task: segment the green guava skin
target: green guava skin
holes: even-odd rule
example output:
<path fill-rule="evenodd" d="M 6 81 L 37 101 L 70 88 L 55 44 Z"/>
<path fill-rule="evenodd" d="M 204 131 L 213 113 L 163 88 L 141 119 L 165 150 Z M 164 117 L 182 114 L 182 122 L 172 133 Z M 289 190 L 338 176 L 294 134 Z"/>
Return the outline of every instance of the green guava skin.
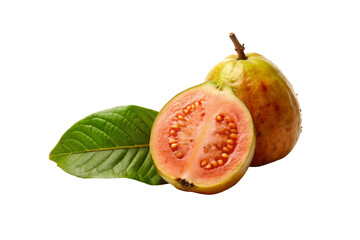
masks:
<path fill-rule="evenodd" d="M 299 104 L 291 84 L 277 66 L 258 53 L 250 53 L 246 55 L 247 59 L 243 60 L 237 60 L 238 56 L 234 54 L 227 57 L 213 68 L 206 77 L 206 81 L 215 81 L 220 85 L 230 85 L 233 89 L 235 93 L 245 104 L 251 113 L 254 123 L 256 131 L 256 147 L 254 157 L 251 166 L 261 166 L 273 162 L 286 156 L 294 147 L 299 137 L 301 130 L 301 117 Z"/>

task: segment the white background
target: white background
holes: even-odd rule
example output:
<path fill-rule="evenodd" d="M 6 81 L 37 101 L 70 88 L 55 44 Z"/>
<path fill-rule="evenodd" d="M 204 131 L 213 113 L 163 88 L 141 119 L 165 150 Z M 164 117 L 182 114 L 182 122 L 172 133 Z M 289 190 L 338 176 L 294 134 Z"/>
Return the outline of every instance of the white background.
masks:
<path fill-rule="evenodd" d="M 360 46 L 359 27 L 360 17 L 356 1 L 247 1 L 125 1 L 5 1 L 0 1 L 0 100 L 1 108 L 0 239 L 276 239 L 360 239 L 360 207 L 359 186 L 360 180 L 359 133 L 359 62 Z M 235 52 L 228 34 L 234 31 L 241 42 L 245 44 L 246 52 L 258 52 L 277 64 L 292 83 L 301 104 L 303 120 L 303 132 L 294 150 L 284 159 L 262 167 L 250 168 L 241 181 L 231 189 L 217 195 L 203 195 L 178 191 L 170 185 L 151 186 L 127 179 L 80 179 L 65 173 L 47 158 L 49 153 L 63 134 L 73 123 L 94 112 L 120 105 L 133 104 L 158 110 L 178 92 L 203 82 L 209 70 L 226 56 Z"/>

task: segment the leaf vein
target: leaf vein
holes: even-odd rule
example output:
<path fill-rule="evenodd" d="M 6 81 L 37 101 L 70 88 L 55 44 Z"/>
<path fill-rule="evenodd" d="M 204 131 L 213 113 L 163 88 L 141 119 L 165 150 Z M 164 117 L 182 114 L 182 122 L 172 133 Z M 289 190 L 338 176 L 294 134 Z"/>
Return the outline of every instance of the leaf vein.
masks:
<path fill-rule="evenodd" d="M 141 154 L 140 148 L 138 148 L 136 153 L 132 159 L 131 160 L 128 166 L 127 166 L 125 171 L 128 173 L 131 173 L 131 171 L 129 171 L 129 167 L 131 167 L 130 170 L 134 170 L 134 164 L 136 167 L 136 163 L 138 161 L 137 157 L 139 154 L 140 152 Z M 138 177 L 140 176 L 137 173 L 137 171 L 138 170 L 134 171 Z M 135 160 L 136 158 L 136 161 Z"/>
<path fill-rule="evenodd" d="M 112 114 L 117 115 L 121 117 L 129 123 L 129 124 L 133 126 L 146 136 L 148 136 L 148 134 L 147 134 L 141 129 L 133 123 L 127 118 L 121 114 L 116 112 L 112 112 L 114 113 L 102 113 L 105 114 Z M 140 119 L 142 120 L 141 117 Z"/>
<path fill-rule="evenodd" d="M 69 139 L 65 139 L 63 142 L 64 145 L 66 143 L 64 142 L 71 141 L 75 141 L 76 142 L 86 149 L 88 148 L 81 142 L 80 141 L 73 138 L 67 138 Z"/>
<path fill-rule="evenodd" d="M 149 117 L 152 121 L 153 123 L 154 119 L 152 116 L 151 116 L 145 111 L 143 111 L 144 114 Z M 146 121 L 142 119 L 140 115 L 136 112 L 134 111 L 135 114 L 147 125 Z M 151 128 L 151 126 L 147 126 L 150 128 Z"/>
<path fill-rule="evenodd" d="M 105 169 L 102 171 L 98 171 L 98 174 L 100 174 L 111 169 L 115 174 L 114 170 L 115 166 L 124 158 L 129 150 L 130 149 L 125 149 L 127 150 L 126 153 L 124 153 L 122 157 L 118 156 L 120 157 L 117 157 L 115 161 L 111 163 L 111 167 L 109 167 Z M 99 164 L 98 168 L 99 168 L 105 163 L 105 159 L 101 164 Z M 114 153 L 116 152 L 115 149 L 109 157 Z"/>
<path fill-rule="evenodd" d="M 144 144 L 142 145 L 124 146 L 111 147 L 107 148 L 92 149 L 88 149 L 83 151 L 80 151 L 65 153 L 58 154 L 54 155 L 49 156 L 51 157 L 56 157 L 66 155 L 77 154 L 89 152 L 107 151 L 108 150 L 125 149 L 136 148 L 149 147 L 149 144 Z"/>
<path fill-rule="evenodd" d="M 137 174 L 145 163 L 146 163 L 149 156 L 149 154 L 151 159 L 150 149 L 148 149 L 148 151 L 143 162 L 142 163 L 137 172 Z M 149 172 L 151 168 L 151 166 L 148 171 L 147 170 L 146 174 L 143 175 L 143 177 L 147 177 L 146 176 Z"/>
<path fill-rule="evenodd" d="M 96 154 L 97 153 L 93 153 L 90 158 L 80 165 L 76 165 L 77 168 L 80 168 L 90 161 Z M 77 159 L 78 161 L 81 157 Z M 84 171 L 85 174 L 87 171 Z"/>
<path fill-rule="evenodd" d="M 117 126 L 108 120 L 100 117 L 98 116 L 97 116 L 92 119 L 98 119 L 104 121 L 109 124 L 115 127 L 129 137 L 129 138 L 135 145 L 135 142 L 131 136 L 122 129 Z M 117 145 L 116 143 L 115 145 Z"/>
<path fill-rule="evenodd" d="M 112 141 L 115 146 L 117 146 L 116 142 L 114 140 L 109 134 L 97 127 L 93 125 L 89 124 L 82 124 L 82 126 L 86 126 L 91 127 L 101 132 Z"/>
<path fill-rule="evenodd" d="M 88 172 L 92 171 L 92 170 L 97 168 L 108 159 L 110 158 L 110 157 L 114 152 L 113 150 L 106 158 L 101 161 L 97 162 L 93 167 L 87 170 Z"/>
<path fill-rule="evenodd" d="M 71 133 L 79 132 L 81 134 L 86 135 L 84 136 L 91 140 L 93 144 L 94 144 L 98 147 L 100 147 L 98 143 L 89 135 L 79 130 L 75 130 Z M 69 138 L 73 139 L 75 138 L 71 137 Z"/>

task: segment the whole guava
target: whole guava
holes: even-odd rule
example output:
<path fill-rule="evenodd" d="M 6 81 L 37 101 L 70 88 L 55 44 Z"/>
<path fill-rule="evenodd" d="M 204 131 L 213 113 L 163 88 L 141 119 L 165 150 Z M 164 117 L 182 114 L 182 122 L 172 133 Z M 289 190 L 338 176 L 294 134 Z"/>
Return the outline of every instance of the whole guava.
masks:
<path fill-rule="evenodd" d="M 229 36 L 234 42 L 238 55 L 231 55 L 227 57 L 213 68 L 206 77 L 206 81 L 216 81 L 220 85 L 228 85 L 232 87 L 235 93 L 245 104 L 251 113 L 254 123 L 256 131 L 256 145 L 255 154 L 251 166 L 260 166 L 275 161 L 284 157 L 293 149 L 299 137 L 301 130 L 301 117 L 299 104 L 291 84 L 277 66 L 260 54 L 254 53 L 244 54 L 244 46 L 239 43 L 232 32 Z"/>

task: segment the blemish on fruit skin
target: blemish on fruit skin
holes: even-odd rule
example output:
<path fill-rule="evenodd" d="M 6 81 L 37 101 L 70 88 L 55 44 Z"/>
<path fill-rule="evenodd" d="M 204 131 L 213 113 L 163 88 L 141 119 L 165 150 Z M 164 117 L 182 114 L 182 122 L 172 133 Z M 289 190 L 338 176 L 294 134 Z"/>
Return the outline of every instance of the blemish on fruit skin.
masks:
<path fill-rule="evenodd" d="M 263 92 L 266 92 L 267 90 L 267 86 L 262 82 L 261 81 L 260 87 Z"/>
<path fill-rule="evenodd" d="M 194 184 L 193 183 L 189 183 L 186 179 L 176 178 L 178 179 L 174 179 L 180 184 L 181 184 L 182 187 L 187 188 L 193 188 L 194 186 Z"/>
<path fill-rule="evenodd" d="M 278 104 L 274 104 L 275 111 L 278 112 L 279 112 L 280 106 Z"/>

